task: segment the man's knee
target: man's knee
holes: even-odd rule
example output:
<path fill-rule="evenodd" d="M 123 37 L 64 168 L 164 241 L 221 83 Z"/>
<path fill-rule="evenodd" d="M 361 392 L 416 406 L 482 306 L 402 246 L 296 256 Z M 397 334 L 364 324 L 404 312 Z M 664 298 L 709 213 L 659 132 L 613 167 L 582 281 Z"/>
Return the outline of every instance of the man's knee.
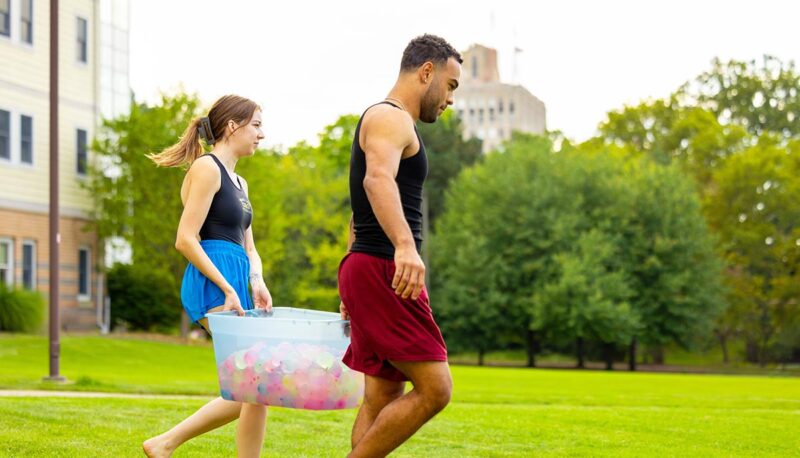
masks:
<path fill-rule="evenodd" d="M 376 383 L 370 383 L 369 381 L 364 394 L 364 405 L 371 409 L 380 410 L 384 407 L 404 394 L 405 382 L 391 382 L 381 381 Z"/>
<path fill-rule="evenodd" d="M 450 403 L 452 392 L 452 379 L 448 373 L 435 381 L 420 387 L 418 387 L 427 409 L 433 415 L 444 409 Z"/>

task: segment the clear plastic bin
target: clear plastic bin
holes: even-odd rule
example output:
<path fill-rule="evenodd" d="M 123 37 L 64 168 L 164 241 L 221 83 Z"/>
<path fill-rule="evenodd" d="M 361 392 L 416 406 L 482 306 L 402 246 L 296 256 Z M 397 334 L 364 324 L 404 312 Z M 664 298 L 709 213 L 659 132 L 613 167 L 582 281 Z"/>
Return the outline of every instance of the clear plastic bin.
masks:
<path fill-rule="evenodd" d="M 207 314 L 212 335 L 221 395 L 224 399 L 265 405 L 316 410 L 344 409 L 357 407 L 363 396 L 364 379 L 362 373 L 349 369 L 341 360 L 349 344 L 349 322 L 342 320 L 337 313 L 282 307 L 274 307 L 270 314 L 259 309 L 247 311 L 244 317 L 237 316 L 235 312 L 217 312 Z"/>

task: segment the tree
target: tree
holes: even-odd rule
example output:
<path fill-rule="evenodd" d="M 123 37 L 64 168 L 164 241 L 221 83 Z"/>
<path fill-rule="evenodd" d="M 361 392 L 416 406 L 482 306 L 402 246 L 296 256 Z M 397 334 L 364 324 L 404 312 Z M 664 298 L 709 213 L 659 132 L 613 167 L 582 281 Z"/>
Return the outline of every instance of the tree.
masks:
<path fill-rule="evenodd" d="M 559 197 L 544 179 L 530 180 L 544 165 L 550 144 L 545 139 L 525 137 L 531 154 L 492 154 L 479 164 L 464 170 L 453 182 L 447 192 L 444 212 L 432 238 L 432 269 L 436 274 L 432 279 L 432 302 L 441 317 L 440 322 L 449 346 L 457 350 L 476 349 L 481 359 L 485 352 L 524 342 L 524 337 L 531 329 L 528 314 L 535 281 L 544 262 L 542 254 L 547 248 L 548 238 L 542 232 L 550 229 L 551 224 L 533 224 L 535 220 L 556 216 L 555 207 L 548 199 Z M 529 364 L 533 365 L 532 353 L 529 348 Z M 530 195 L 539 196 L 534 201 L 528 200 Z"/>
<path fill-rule="evenodd" d="M 630 156 L 646 155 L 661 164 L 669 164 L 675 162 L 688 174 L 694 177 L 701 192 L 708 186 L 711 174 L 727 157 L 743 148 L 748 138 L 745 129 L 737 125 L 722 125 L 712 112 L 702 108 L 679 106 L 674 97 L 668 100 L 654 100 L 608 113 L 608 119 L 600 125 L 601 139 L 603 143 L 624 148 Z"/>
<path fill-rule="evenodd" d="M 444 200 L 445 193 L 451 182 L 463 168 L 469 167 L 481 158 L 482 141 L 474 138 L 466 140 L 463 137 L 463 129 L 461 120 L 452 110 L 448 110 L 433 124 L 420 123 L 418 130 L 425 145 L 429 161 L 429 170 L 428 177 L 425 183 L 425 191 L 429 209 L 428 215 L 430 227 L 434 228 L 437 220 L 444 210 Z"/>
<path fill-rule="evenodd" d="M 646 155 L 664 163 L 676 163 L 695 179 L 703 200 L 703 213 L 723 243 L 719 248 L 727 264 L 725 269 L 728 307 L 719 317 L 714 332 L 722 348 L 725 362 L 729 360 L 727 340 L 741 334 L 747 340 L 748 360 L 764 362 L 767 357 L 800 352 L 800 344 L 792 347 L 795 320 L 788 314 L 771 309 L 798 299 L 780 298 L 786 294 L 771 286 L 774 277 L 786 278 L 782 263 L 789 263 L 787 273 L 797 268 L 790 251 L 784 250 L 780 256 L 771 254 L 778 246 L 764 243 L 769 231 L 738 220 L 750 217 L 745 208 L 734 205 L 728 200 L 734 195 L 751 195 L 748 204 L 758 205 L 758 185 L 746 180 L 739 185 L 750 187 L 734 192 L 738 186 L 730 181 L 734 167 L 741 173 L 758 173 L 761 185 L 770 187 L 770 175 L 782 172 L 769 170 L 770 167 L 787 167 L 774 160 L 765 158 L 762 164 L 752 156 L 763 153 L 770 157 L 792 154 L 790 146 L 800 131 L 800 78 L 792 62 L 786 63 L 766 55 L 761 62 L 713 61 L 711 69 L 686 83 L 667 99 L 647 102 L 610 113 L 607 121 L 601 125 L 602 137 L 592 141 L 596 144 L 616 145 L 633 156 Z M 772 219 L 783 221 L 793 220 L 791 206 L 772 206 Z M 763 263 L 767 258 L 778 264 Z"/>
<path fill-rule="evenodd" d="M 797 72 L 793 61 L 785 63 L 776 57 L 765 55 L 759 64 L 754 59 L 748 62 L 732 60 L 725 63 L 715 58 L 712 62 L 712 69 L 687 82 L 675 94 L 683 106 L 696 106 L 713 112 L 722 124 L 738 125 L 744 127 L 754 136 L 759 136 L 768 131 L 785 139 L 800 137 L 800 76 Z"/>
<path fill-rule="evenodd" d="M 784 148 L 776 138 L 764 135 L 756 145 L 730 158 L 714 175 L 715 188 L 708 196 L 707 211 L 710 223 L 720 237 L 727 265 L 730 300 L 748 344 L 748 358 L 765 365 L 776 342 L 781 341 L 784 353 L 800 347 L 800 342 L 788 337 L 796 334 L 796 318 L 799 312 L 800 283 L 800 202 L 797 198 L 800 186 L 800 141 L 792 141 Z"/>
<path fill-rule="evenodd" d="M 501 153 L 490 154 L 481 163 L 464 171 L 454 182 L 446 197 L 446 210 L 434 236 L 434 267 L 439 273 L 434 293 L 442 314 L 442 327 L 449 341 L 481 352 L 515 343 L 527 343 L 529 354 L 534 351 L 529 334 L 557 346 L 576 341 L 581 360 L 583 344 L 589 340 L 603 344 L 608 363 L 616 347 L 627 344 L 639 334 L 645 342 L 686 342 L 688 334 L 709 323 L 717 309 L 713 302 L 716 289 L 713 247 L 690 182 L 674 167 L 659 166 L 648 159 L 627 159 L 621 151 L 594 143 L 577 147 L 568 146 L 555 154 L 548 139 L 516 134 Z"/>
<path fill-rule="evenodd" d="M 534 293 L 536 309 L 533 315 L 537 318 L 534 327 L 548 330 L 548 334 L 554 337 L 560 334 L 572 336 L 576 339 L 577 366 L 583 369 L 585 356 L 585 341 L 592 340 L 603 342 L 608 370 L 612 368 L 611 348 L 629 343 L 639 327 L 639 317 L 629 301 L 634 294 L 629 285 L 628 274 L 619 262 L 619 248 L 611 236 L 596 228 L 580 234 L 572 251 L 555 254 L 553 259 L 557 272 L 551 281 L 545 283 L 540 290 Z"/>
<path fill-rule="evenodd" d="M 627 264 L 631 266 L 631 286 L 637 293 L 631 301 L 640 318 L 642 326 L 637 335 L 637 340 L 652 348 L 656 363 L 663 362 L 662 347 L 672 342 L 688 349 L 695 337 L 709 334 L 714 321 L 725 307 L 722 285 L 722 263 L 716 252 L 716 240 L 709 231 L 694 184 L 675 165 L 665 166 L 644 160 L 632 160 L 628 164 L 634 198 L 631 221 L 625 231 L 624 250 L 628 259 Z"/>
<path fill-rule="evenodd" d="M 152 152 L 158 152 L 175 143 L 191 120 L 201 113 L 201 104 L 196 95 L 177 94 L 171 96 L 163 95 L 159 104 L 151 106 L 141 103 L 133 103 L 130 113 L 111 120 L 104 120 L 92 145 L 96 160 L 89 168 L 88 177 L 85 186 L 94 198 L 93 220 L 100 240 L 114 235 L 122 237 L 132 246 L 134 264 L 164 275 L 156 275 L 173 283 L 168 286 L 177 292 L 186 264 L 185 259 L 174 249 L 175 235 L 182 208 L 179 191 L 185 171 L 177 168 L 158 168 L 145 155 Z"/>

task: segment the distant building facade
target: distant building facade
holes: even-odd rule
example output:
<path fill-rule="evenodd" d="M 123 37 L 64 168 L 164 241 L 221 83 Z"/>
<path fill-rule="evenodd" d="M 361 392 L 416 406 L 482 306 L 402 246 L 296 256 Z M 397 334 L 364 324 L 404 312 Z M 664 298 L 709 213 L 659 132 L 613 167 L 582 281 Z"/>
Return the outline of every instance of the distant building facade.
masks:
<path fill-rule="evenodd" d="M 483 140 L 483 153 L 494 150 L 504 141 L 510 138 L 512 131 L 518 131 L 539 134 L 546 133 L 546 109 L 544 103 L 521 85 L 501 83 L 497 63 L 497 50 L 476 44 L 463 53 L 461 84 L 456 94 L 455 108 L 464 125 L 464 137 L 469 138 L 479 138 Z"/>

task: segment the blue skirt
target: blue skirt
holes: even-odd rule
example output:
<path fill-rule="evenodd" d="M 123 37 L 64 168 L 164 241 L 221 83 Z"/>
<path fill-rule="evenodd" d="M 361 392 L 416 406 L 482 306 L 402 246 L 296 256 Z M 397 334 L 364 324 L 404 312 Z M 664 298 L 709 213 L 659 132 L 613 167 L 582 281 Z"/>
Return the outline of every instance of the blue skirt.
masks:
<path fill-rule="evenodd" d="M 253 308 L 252 300 L 248 291 L 248 284 L 250 269 L 250 262 L 243 247 L 237 244 L 222 240 L 203 240 L 199 243 L 212 262 L 236 291 L 243 309 L 248 310 Z M 191 320 L 195 323 L 202 319 L 209 310 L 224 305 L 225 297 L 221 289 L 198 270 L 193 264 L 189 263 L 183 277 L 181 289 L 181 298 L 183 306 Z"/>

